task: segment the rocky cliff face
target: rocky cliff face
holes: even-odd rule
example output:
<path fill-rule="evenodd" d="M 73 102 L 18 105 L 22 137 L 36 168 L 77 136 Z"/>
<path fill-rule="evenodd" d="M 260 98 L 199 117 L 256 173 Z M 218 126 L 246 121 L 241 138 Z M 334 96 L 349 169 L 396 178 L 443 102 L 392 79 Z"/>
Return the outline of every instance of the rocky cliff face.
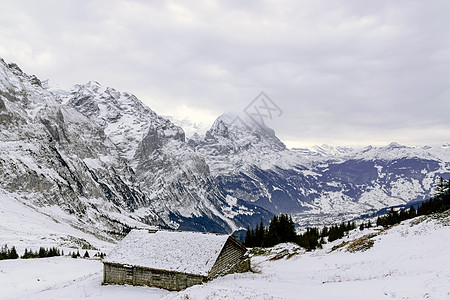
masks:
<path fill-rule="evenodd" d="M 228 198 L 209 173 L 208 164 L 186 144 L 183 130 L 146 107 L 133 95 L 102 87 L 96 82 L 75 86 L 71 91 L 54 93 L 42 88 L 39 80 L 22 72 L 17 66 L 0 61 L 0 149 L 1 153 L 0 164 L 1 188 L 5 193 L 14 194 L 19 201 L 41 207 L 43 211 L 55 206 L 63 209 L 65 219 L 72 219 L 74 226 L 83 226 L 97 232 L 120 231 L 129 226 L 159 225 L 165 227 L 205 231 L 228 232 L 240 225 L 251 216 L 259 219 L 260 213 L 270 215 L 260 208 L 238 205 L 235 199 Z"/>
<path fill-rule="evenodd" d="M 25 74 L 14 64 L 7 65 L 2 59 L 0 63 L 0 97 L 2 105 L 0 128 L 0 163 L 1 189 L 5 192 L 16 195 L 19 201 L 39 207 L 48 207 L 57 206 L 67 213 L 66 220 L 75 217 L 73 222 L 75 226 L 91 225 L 86 226 L 87 230 L 96 231 L 122 231 L 125 225 L 137 224 L 141 221 L 129 214 L 139 206 L 146 202 L 145 196 L 135 182 L 135 177 L 128 165 L 120 156 L 119 151 L 98 126 L 71 107 L 63 105 L 49 92 L 42 88 L 40 82 L 36 77 Z M 162 223 L 154 213 L 149 213 L 149 217 L 156 223 Z"/>
<path fill-rule="evenodd" d="M 223 232 L 236 228 L 236 224 L 242 224 L 237 215 L 231 217 L 226 215 L 225 211 L 239 209 L 226 201 L 226 194 L 210 175 L 209 167 L 203 158 L 187 145 L 183 130 L 168 120 L 159 116 L 133 95 L 119 92 L 111 88 L 103 88 L 97 83 L 91 82 L 87 84 L 75 86 L 70 93 L 60 94 L 61 101 L 78 110 L 99 126 L 118 149 L 121 155 L 132 168 L 135 174 L 136 182 L 142 189 L 152 211 L 162 218 L 167 225 L 173 228 L 182 229 Z M 249 208 L 245 208 L 248 214 L 257 216 L 261 213 Z"/>

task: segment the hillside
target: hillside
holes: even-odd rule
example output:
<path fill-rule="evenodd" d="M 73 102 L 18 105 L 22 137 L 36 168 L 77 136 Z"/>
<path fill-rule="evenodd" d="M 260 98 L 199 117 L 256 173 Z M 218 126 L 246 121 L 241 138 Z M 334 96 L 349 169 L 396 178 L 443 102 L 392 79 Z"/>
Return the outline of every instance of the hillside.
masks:
<path fill-rule="evenodd" d="M 289 244 L 281 244 L 261 254 L 252 257 L 252 266 L 256 273 L 233 274 L 178 292 L 170 292 L 148 287 L 116 286 L 101 286 L 102 267 L 99 261 L 81 259 L 63 258 L 0 261 L 0 279 L 4 287 L 0 292 L 0 298 L 5 299 L 43 298 L 48 299 L 121 299 L 131 297 L 135 299 L 301 299 L 428 299 L 447 299 L 450 295 L 448 284 L 450 276 L 450 210 L 444 213 L 412 219 L 386 230 L 379 228 L 352 231 L 346 238 L 325 245 L 324 249 L 308 252 Z M 373 240 L 373 247 L 358 247 L 362 240 Z M 64 276 L 56 275 L 63 270 Z M 22 271 L 26 263 L 27 272 Z"/>

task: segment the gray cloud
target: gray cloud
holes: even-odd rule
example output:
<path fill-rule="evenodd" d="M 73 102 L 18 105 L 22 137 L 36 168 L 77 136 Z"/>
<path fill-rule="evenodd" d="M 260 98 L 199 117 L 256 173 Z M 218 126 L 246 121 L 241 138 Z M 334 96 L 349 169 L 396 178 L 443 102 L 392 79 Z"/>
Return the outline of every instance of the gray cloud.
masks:
<path fill-rule="evenodd" d="M 314 143 L 347 144 L 374 144 L 394 141 L 419 144 L 449 142 L 450 130 L 449 108 L 450 40 L 449 1 L 443 1 L 264 1 L 118 1 L 16 1 L 2 7 L 0 14 L 0 57 L 19 63 L 25 71 L 66 85 L 96 80 L 103 84 L 134 93 L 159 113 L 202 122 L 206 124 L 225 111 L 241 111 L 262 89 L 286 112 L 271 124 L 281 138 L 299 146 Z"/>

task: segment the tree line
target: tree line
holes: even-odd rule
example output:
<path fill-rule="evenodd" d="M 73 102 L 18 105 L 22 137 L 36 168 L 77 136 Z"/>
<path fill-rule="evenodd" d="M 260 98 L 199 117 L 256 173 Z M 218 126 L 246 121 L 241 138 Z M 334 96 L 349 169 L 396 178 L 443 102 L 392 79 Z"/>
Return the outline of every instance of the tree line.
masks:
<path fill-rule="evenodd" d="M 244 245 L 248 247 L 271 247 L 277 244 L 284 242 L 296 242 L 296 236 L 295 225 L 292 219 L 292 217 L 285 214 L 281 214 L 280 216 L 275 215 L 270 221 L 269 226 L 265 229 L 262 219 L 260 223 L 261 224 L 257 224 L 255 229 L 251 228 L 248 225 L 244 243 Z"/>
<path fill-rule="evenodd" d="M 322 246 L 326 241 L 330 242 L 342 238 L 347 232 L 356 228 L 355 222 L 351 222 L 343 223 L 329 227 L 325 226 L 321 229 L 317 227 L 308 227 L 305 233 L 297 234 L 292 217 L 286 214 L 282 214 L 278 216 L 276 214 L 270 221 L 269 226 L 265 227 L 264 226 L 262 221 L 253 228 L 247 227 L 247 232 L 244 241 L 244 245 L 247 247 L 271 247 L 277 244 L 285 242 L 293 242 L 308 250 L 312 250 Z"/>
<path fill-rule="evenodd" d="M 70 251 L 68 255 L 73 258 L 77 258 L 82 257 L 78 249 L 75 253 L 75 251 L 71 253 L 70 254 Z M 94 258 L 95 257 L 103 259 L 106 255 L 105 253 L 101 252 L 97 252 L 94 254 Z M 89 252 L 86 250 L 83 256 L 83 258 L 90 258 Z"/>
<path fill-rule="evenodd" d="M 437 190 L 435 195 L 431 198 L 423 202 L 419 205 L 417 209 L 412 206 L 410 208 L 406 208 L 398 210 L 391 208 L 390 212 L 383 216 L 378 217 L 376 223 L 377 227 L 378 226 L 388 227 L 393 225 L 398 224 L 403 221 L 409 219 L 419 216 L 427 215 L 438 212 L 442 212 L 450 209 L 450 180 L 446 181 L 441 177 L 439 182 L 437 186 Z"/>
<path fill-rule="evenodd" d="M 25 248 L 24 253 L 20 258 L 24 259 L 35 258 L 41 258 L 59 256 L 64 255 L 64 252 L 59 250 L 55 247 L 49 248 L 40 247 L 38 251 L 34 251 L 26 249 Z M 7 259 L 17 259 L 20 257 L 19 256 L 15 247 L 16 246 L 12 246 L 10 249 L 7 244 L 1 247 L 0 254 L 0 260 Z"/>
<path fill-rule="evenodd" d="M 356 228 L 356 222 L 341 222 L 343 223 L 332 225 L 331 227 L 325 226 L 321 229 L 317 227 L 308 227 L 306 232 L 302 233 L 297 236 L 297 244 L 302 247 L 309 251 L 313 250 L 317 248 L 322 248 L 322 245 L 328 242 L 343 238 L 345 234 L 352 230 Z"/>
<path fill-rule="evenodd" d="M 55 247 L 49 248 L 40 247 L 38 251 L 33 251 L 30 249 L 29 251 L 27 248 L 24 250 L 24 254 L 20 257 L 24 259 L 33 258 L 42 258 L 59 256 L 64 255 L 64 251 L 63 250 L 61 251 Z"/>
<path fill-rule="evenodd" d="M 5 245 L 1 247 L 0 254 L 0 260 L 9 259 L 17 259 L 19 256 L 14 245 L 10 250 L 7 245 Z"/>
<path fill-rule="evenodd" d="M 291 242 L 295 243 L 309 251 L 319 248 L 324 244 L 344 237 L 348 232 L 357 228 L 356 222 L 343 222 L 329 227 L 325 226 L 321 229 L 317 227 L 308 227 L 305 232 L 297 235 L 292 217 L 285 214 L 279 216 L 275 215 L 270 221 L 269 226 L 264 227 L 262 220 L 254 229 L 248 226 L 244 242 L 245 247 L 271 247 L 279 243 L 287 242 Z M 426 215 L 437 212 L 441 212 L 450 209 L 450 180 L 447 181 L 440 177 L 435 196 L 426 201 L 422 202 L 420 206 L 416 209 L 413 207 L 403 209 L 396 211 L 393 207 L 388 214 L 378 217 L 375 225 L 385 227 L 400 223 L 402 221 L 422 215 Z M 370 220 L 366 223 L 361 223 L 358 229 L 370 228 L 373 226 Z"/>
<path fill-rule="evenodd" d="M 59 249 L 55 247 L 48 248 L 40 247 L 39 250 L 35 251 L 26 248 L 23 255 L 20 257 L 14 245 L 10 249 L 7 245 L 3 245 L 0 250 L 0 260 L 11 259 L 16 259 L 20 258 L 22 259 L 39 258 L 43 258 L 59 256 L 64 256 L 64 251 Z M 69 253 L 68 256 L 75 258 L 82 257 L 77 249 L 77 252 Z M 94 254 L 94 256 L 102 259 L 107 255 L 103 252 L 99 252 Z M 83 258 L 91 258 L 87 250 L 86 251 L 83 256 Z"/>

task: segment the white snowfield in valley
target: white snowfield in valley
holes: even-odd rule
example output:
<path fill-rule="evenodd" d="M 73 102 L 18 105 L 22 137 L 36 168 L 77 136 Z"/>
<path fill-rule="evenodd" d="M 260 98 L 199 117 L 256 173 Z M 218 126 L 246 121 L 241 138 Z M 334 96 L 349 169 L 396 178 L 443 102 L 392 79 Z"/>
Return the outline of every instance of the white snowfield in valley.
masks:
<path fill-rule="evenodd" d="M 102 265 L 100 261 L 62 257 L 42 259 L 16 260 L 0 260 L 0 299 L 188 299 L 450 299 L 450 210 L 447 213 L 430 217 L 419 217 L 405 222 L 388 230 L 375 229 L 355 230 L 348 237 L 325 245 L 324 249 L 311 252 L 306 252 L 293 245 L 285 244 L 274 247 L 269 254 L 252 256 L 252 265 L 254 273 L 233 274 L 178 292 L 171 292 L 155 288 L 112 285 L 101 285 L 102 277 Z M 359 245 L 369 245 L 372 240 L 374 246 L 364 251 L 358 250 Z M 272 259 L 278 254 L 297 253 L 277 259 Z M 357 252 L 350 252 L 351 248 Z"/>

